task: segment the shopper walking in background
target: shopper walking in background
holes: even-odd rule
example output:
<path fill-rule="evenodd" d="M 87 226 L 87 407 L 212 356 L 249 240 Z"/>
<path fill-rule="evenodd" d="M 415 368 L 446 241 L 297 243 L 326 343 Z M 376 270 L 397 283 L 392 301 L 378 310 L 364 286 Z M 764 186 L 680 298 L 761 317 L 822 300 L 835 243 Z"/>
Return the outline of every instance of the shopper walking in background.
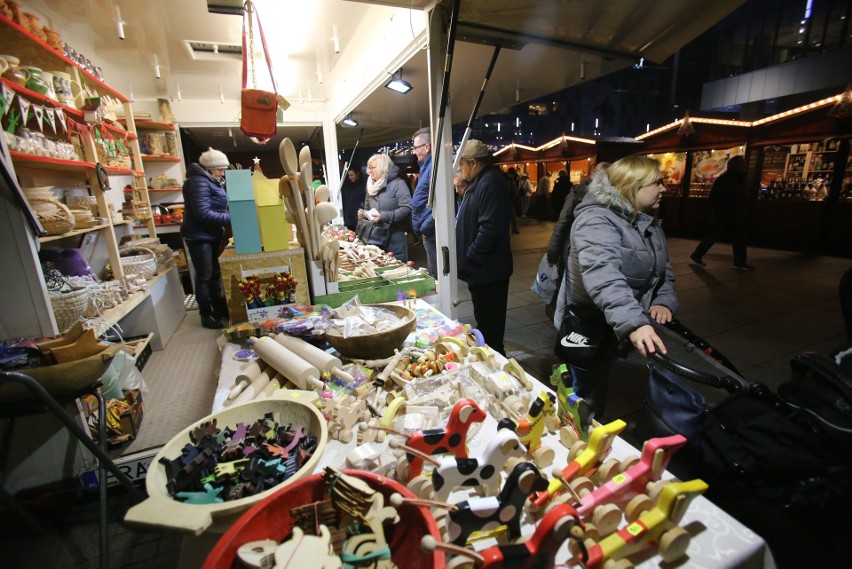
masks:
<path fill-rule="evenodd" d="M 527 215 L 529 208 L 532 194 L 532 190 L 529 178 L 526 172 L 519 175 L 519 192 L 521 203 L 521 216 L 524 217 Z"/>
<path fill-rule="evenodd" d="M 552 183 L 549 176 L 546 172 L 539 179 L 536 186 L 535 197 L 533 206 L 535 211 L 535 217 L 542 221 L 547 220 L 548 212 L 548 201 L 550 197 L 550 193 L 552 188 Z"/>
<path fill-rule="evenodd" d="M 186 244 L 195 273 L 195 297 L 198 305 L 203 328 L 221 329 L 229 318 L 221 280 L 221 272 L 218 259 L 227 227 L 231 224 L 225 187 L 225 172 L 229 167 L 228 158 L 223 152 L 210 148 L 200 155 L 198 163 L 190 164 L 183 187 L 185 210 L 180 230 L 180 234 Z"/>
<path fill-rule="evenodd" d="M 520 183 L 519 176 L 514 167 L 509 167 L 505 175 L 507 182 L 507 191 L 510 208 L 509 209 L 509 216 L 511 230 L 513 234 L 519 234 L 517 223 L 517 210 L 520 206 L 519 203 Z"/>
<path fill-rule="evenodd" d="M 387 154 L 375 154 L 368 161 L 367 194 L 363 210 L 358 210 L 358 220 L 368 220 L 372 227 L 371 237 L 367 240 L 367 244 L 373 244 L 394 255 L 400 261 L 407 262 L 407 231 L 411 221 L 411 195 L 407 184 L 401 177 L 398 168 Z"/>
<path fill-rule="evenodd" d="M 574 211 L 575 217 L 571 230 L 570 249 L 564 293 L 566 301 L 557 317 L 561 321 L 569 305 L 576 305 L 599 310 L 614 333 L 591 365 L 583 369 L 571 365 L 575 392 L 589 403 L 591 410 L 600 416 L 605 407 L 609 372 L 619 353 L 619 342 L 628 340 L 644 358 L 658 350 L 666 354 L 666 347 L 651 325 L 652 320 L 662 324 L 670 322 L 678 307 L 671 265 L 664 234 L 657 218 L 660 199 L 665 189 L 660 176 L 658 161 L 643 156 L 629 156 L 614 163 L 605 171 L 596 171 L 588 187 L 588 194 Z"/>
<path fill-rule="evenodd" d="M 427 271 L 433 278 L 437 278 L 437 264 L 435 226 L 432 211 L 428 204 L 432 165 L 431 146 L 431 132 L 429 128 L 420 128 L 412 137 L 414 154 L 420 164 L 419 175 L 411 202 L 412 218 L 412 226 L 415 237 L 422 239 L 427 259 Z"/>
<path fill-rule="evenodd" d="M 554 215 L 556 216 L 560 215 L 566 199 L 573 186 L 569 176 L 567 170 L 561 169 L 558 174 L 557 179 L 553 186 L 553 190 L 551 195 L 551 199 L 554 210 Z"/>
<path fill-rule="evenodd" d="M 366 181 L 361 172 L 360 167 L 351 165 L 348 170 L 344 181 L 341 187 L 341 193 L 344 224 L 350 230 L 355 231 L 357 224 L 357 213 L 359 208 L 363 205 L 366 194 Z"/>
<path fill-rule="evenodd" d="M 477 326 L 488 345 L 505 356 L 504 338 L 509 281 L 513 271 L 513 262 L 508 231 L 510 205 L 506 178 L 500 170 L 492 165 L 492 159 L 485 144 L 477 140 L 469 140 L 461 151 L 460 172 L 469 185 L 456 215 L 456 236 L 458 277 L 468 283 Z"/>
<path fill-rule="evenodd" d="M 690 256 L 691 263 L 704 266 L 703 257 L 723 234 L 727 231 L 731 239 L 733 251 L 733 268 L 738 270 L 751 271 L 755 269 L 747 261 L 744 210 L 743 206 L 745 195 L 746 163 L 744 157 L 737 155 L 728 160 L 726 170 L 714 183 L 709 196 L 713 211 L 713 225 Z"/>

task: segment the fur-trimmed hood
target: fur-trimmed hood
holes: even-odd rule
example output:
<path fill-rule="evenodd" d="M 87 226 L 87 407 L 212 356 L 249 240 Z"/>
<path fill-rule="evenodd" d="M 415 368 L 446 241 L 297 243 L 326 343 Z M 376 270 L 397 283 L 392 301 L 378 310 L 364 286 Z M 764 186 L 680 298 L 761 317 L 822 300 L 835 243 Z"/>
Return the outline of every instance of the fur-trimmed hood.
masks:
<path fill-rule="evenodd" d="M 606 207 L 620 214 L 628 220 L 634 219 L 638 213 L 632 205 L 624 199 L 616 188 L 611 184 L 605 171 L 599 170 L 594 172 L 589 184 L 586 196 L 583 200 L 577 207 L 574 212 L 575 218 L 583 208 L 599 205 Z"/>

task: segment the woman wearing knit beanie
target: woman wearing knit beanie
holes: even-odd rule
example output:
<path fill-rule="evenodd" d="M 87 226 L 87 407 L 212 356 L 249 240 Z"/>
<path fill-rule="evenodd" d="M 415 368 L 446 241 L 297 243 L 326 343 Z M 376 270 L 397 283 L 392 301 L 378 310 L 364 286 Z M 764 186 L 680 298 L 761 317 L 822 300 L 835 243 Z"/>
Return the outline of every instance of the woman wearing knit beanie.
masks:
<path fill-rule="evenodd" d="M 225 190 L 225 170 L 229 168 L 228 158 L 223 152 L 210 148 L 200 155 L 198 163 L 194 163 L 189 167 L 183 187 L 185 210 L 180 232 L 189 252 L 195 273 L 195 295 L 200 311 L 202 327 L 214 329 L 222 328 L 228 320 L 227 304 L 224 298 L 218 259 L 220 244 L 225 234 L 225 227 L 230 225 L 227 196 Z"/>

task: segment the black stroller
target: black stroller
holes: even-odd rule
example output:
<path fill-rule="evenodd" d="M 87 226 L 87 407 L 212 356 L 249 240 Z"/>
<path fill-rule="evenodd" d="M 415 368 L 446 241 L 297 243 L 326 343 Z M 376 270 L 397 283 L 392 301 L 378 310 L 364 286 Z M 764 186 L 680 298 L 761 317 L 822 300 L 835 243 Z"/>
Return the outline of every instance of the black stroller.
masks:
<path fill-rule="evenodd" d="M 729 360 L 677 321 L 667 326 L 656 326 L 668 349 L 668 356 L 657 354 L 648 360 L 649 390 L 632 433 L 640 440 L 679 433 L 687 437 L 690 443 L 674 457 L 668 468 L 681 479 L 702 478 L 711 486 L 706 496 L 767 540 L 780 567 L 835 566 L 852 558 L 848 537 L 852 524 L 852 380 L 831 359 L 815 354 L 801 354 L 791 361 L 791 378 L 779 386 L 775 394 L 765 386 L 745 380 Z"/>

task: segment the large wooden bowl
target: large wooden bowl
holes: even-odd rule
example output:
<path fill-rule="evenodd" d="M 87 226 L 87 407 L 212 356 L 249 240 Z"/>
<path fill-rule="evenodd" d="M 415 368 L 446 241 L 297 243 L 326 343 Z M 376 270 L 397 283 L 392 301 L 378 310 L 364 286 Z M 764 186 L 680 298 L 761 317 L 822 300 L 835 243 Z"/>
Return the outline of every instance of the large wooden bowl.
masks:
<path fill-rule="evenodd" d="M 222 534 L 241 515 L 253 505 L 313 472 L 326 446 L 328 436 L 326 420 L 311 402 L 317 398 L 315 393 L 293 390 L 278 390 L 269 399 L 254 401 L 220 410 L 196 422 L 175 436 L 160 451 L 152 461 L 146 477 L 146 489 L 149 497 L 128 511 L 124 519 L 128 524 L 163 529 L 177 530 L 199 535 L 206 531 Z M 264 417 L 265 413 L 272 413 L 272 420 L 280 424 L 302 425 L 318 439 L 317 449 L 312 456 L 293 476 L 263 492 L 236 500 L 212 504 L 187 504 L 171 497 L 166 487 L 167 481 L 165 467 L 158 461 L 162 458 L 174 459 L 181 456 L 183 446 L 190 442 L 190 432 L 202 424 L 216 419 L 219 427 L 232 427 L 241 422 L 248 424 Z"/>
<path fill-rule="evenodd" d="M 406 338 L 416 327 L 416 316 L 413 310 L 400 306 L 391 304 L 368 305 L 375 306 L 390 310 L 405 321 L 396 328 L 375 334 L 345 338 L 342 334 L 327 330 L 324 337 L 338 352 L 347 357 L 363 359 L 383 358 L 393 355 L 395 349 L 401 347 Z"/>
<path fill-rule="evenodd" d="M 326 490 L 320 474 L 315 474 L 273 494 L 257 504 L 236 521 L 211 550 L 202 569 L 229 569 L 235 565 L 234 561 L 240 546 L 252 541 L 270 539 L 280 542 L 291 533 L 294 524 L 290 513 L 293 508 L 326 499 Z M 420 543 L 423 536 L 430 534 L 440 541 L 440 533 L 433 516 L 427 507 L 403 505 L 399 513 L 401 520 L 391 528 L 386 536 L 390 547 L 393 561 L 397 567 L 408 569 L 443 569 L 445 565 L 444 553 L 440 551 L 428 553 L 421 550 Z M 407 498 L 416 498 L 410 490 L 389 478 L 368 472 L 344 469 L 345 473 L 362 479 L 385 496 L 385 505 L 389 505 L 390 494 L 398 493 Z"/>

